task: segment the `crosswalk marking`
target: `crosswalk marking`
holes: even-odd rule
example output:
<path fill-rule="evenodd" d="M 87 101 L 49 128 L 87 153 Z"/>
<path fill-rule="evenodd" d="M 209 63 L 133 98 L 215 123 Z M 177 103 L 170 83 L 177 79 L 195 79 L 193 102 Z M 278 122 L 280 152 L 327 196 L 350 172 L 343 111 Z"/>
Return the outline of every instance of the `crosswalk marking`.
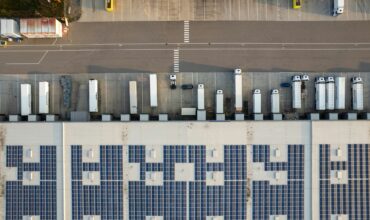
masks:
<path fill-rule="evenodd" d="M 179 49 L 175 49 L 174 52 L 174 72 L 177 73 L 179 72 L 179 67 L 180 69 L 179 64 Z"/>
<path fill-rule="evenodd" d="M 190 25 L 189 21 L 184 21 L 184 43 L 189 43 L 190 41 Z"/>

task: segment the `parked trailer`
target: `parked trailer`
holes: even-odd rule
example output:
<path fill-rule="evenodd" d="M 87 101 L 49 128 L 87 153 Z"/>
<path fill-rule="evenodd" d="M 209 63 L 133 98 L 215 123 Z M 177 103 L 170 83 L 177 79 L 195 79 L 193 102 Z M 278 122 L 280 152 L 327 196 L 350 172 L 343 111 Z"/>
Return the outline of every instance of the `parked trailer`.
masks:
<path fill-rule="evenodd" d="M 158 106 L 157 99 L 157 75 L 155 74 L 150 74 L 150 106 L 152 107 L 156 107 Z"/>
<path fill-rule="evenodd" d="M 241 112 L 243 107 L 242 92 L 242 74 L 241 76 L 242 70 L 240 69 L 236 69 L 234 70 L 235 84 L 235 108 L 236 112 Z"/>
<path fill-rule="evenodd" d="M 335 82 L 334 77 L 328 77 L 326 80 L 326 109 L 329 110 L 334 110 L 335 106 Z"/>
<path fill-rule="evenodd" d="M 129 86 L 130 106 L 130 114 L 137 114 L 137 82 L 135 81 L 129 81 Z"/>
<path fill-rule="evenodd" d="M 205 109 L 204 98 L 204 84 L 198 84 L 198 88 L 197 92 L 198 91 L 197 95 L 198 103 L 198 110 L 203 110 Z"/>
<path fill-rule="evenodd" d="M 39 82 L 39 113 L 42 114 L 48 114 L 49 112 L 49 82 Z"/>
<path fill-rule="evenodd" d="M 325 110 L 326 108 L 326 104 L 325 85 L 325 81 L 324 77 L 317 77 L 316 80 L 315 84 L 315 88 L 316 96 L 315 94 L 316 106 L 316 110 Z"/>
<path fill-rule="evenodd" d="M 345 77 L 336 77 L 335 80 L 335 109 L 339 110 L 344 109 L 345 109 Z"/>
<path fill-rule="evenodd" d="M 355 110 L 360 111 L 364 109 L 363 104 L 363 82 L 361 77 L 356 77 L 352 78 L 352 104 L 353 110 Z"/>
<path fill-rule="evenodd" d="M 292 79 L 292 108 L 295 109 L 300 109 L 301 107 L 301 86 L 302 84 L 300 76 L 293 76 Z"/>
<path fill-rule="evenodd" d="M 216 113 L 218 114 L 222 114 L 224 113 L 223 98 L 223 90 L 217 90 L 216 93 Z"/>
<path fill-rule="evenodd" d="M 94 79 L 90 79 L 89 82 L 89 112 L 98 112 L 98 80 Z"/>
<path fill-rule="evenodd" d="M 271 92 L 271 113 L 280 113 L 280 103 L 279 90 L 277 89 L 273 89 Z"/>
<path fill-rule="evenodd" d="M 21 84 L 21 115 L 24 116 L 30 115 L 32 112 L 32 105 L 31 107 L 32 100 L 32 96 L 31 85 L 29 84 Z"/>
<path fill-rule="evenodd" d="M 253 113 L 256 114 L 260 114 L 261 112 L 261 93 L 260 89 L 255 89 L 253 93 Z"/>

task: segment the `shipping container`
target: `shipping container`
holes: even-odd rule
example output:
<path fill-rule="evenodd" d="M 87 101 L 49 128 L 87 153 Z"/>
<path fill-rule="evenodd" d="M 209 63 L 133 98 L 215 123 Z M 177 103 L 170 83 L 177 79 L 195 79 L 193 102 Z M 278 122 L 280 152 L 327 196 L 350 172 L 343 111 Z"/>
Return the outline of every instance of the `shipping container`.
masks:
<path fill-rule="evenodd" d="M 62 25 L 57 19 L 53 18 L 33 18 L 31 19 L 20 19 L 20 33 L 24 36 L 28 38 L 58 38 L 62 37 L 63 31 Z"/>
<path fill-rule="evenodd" d="M 48 114 L 49 112 L 49 82 L 39 82 L 39 113 L 42 114 Z"/>
<path fill-rule="evenodd" d="M 295 109 L 300 109 L 301 107 L 301 95 L 302 97 L 301 88 L 302 84 L 300 76 L 293 76 L 292 79 L 292 108 Z"/>
<path fill-rule="evenodd" d="M 345 109 L 345 77 L 336 77 L 335 80 L 335 109 L 342 110 L 340 109 Z"/>
<path fill-rule="evenodd" d="M 204 98 L 205 100 L 204 91 L 204 84 L 198 84 L 197 96 L 198 106 L 198 110 L 203 110 L 205 109 Z"/>
<path fill-rule="evenodd" d="M 137 114 L 137 82 L 135 81 L 130 81 L 129 84 L 129 93 L 130 101 L 129 99 L 130 105 L 130 114 Z"/>
<path fill-rule="evenodd" d="M 256 114 L 260 114 L 261 112 L 261 93 L 260 89 L 255 89 L 253 93 L 253 113 Z"/>
<path fill-rule="evenodd" d="M 158 106 L 157 97 L 157 75 L 155 74 L 150 74 L 150 106 L 152 107 L 156 107 Z"/>
<path fill-rule="evenodd" d="M 363 82 L 361 77 L 356 77 L 352 78 L 352 104 L 353 110 L 355 110 L 360 111 L 364 109 L 363 102 Z"/>
<path fill-rule="evenodd" d="M 243 107 L 242 90 L 242 77 L 241 73 L 242 73 L 241 69 L 235 69 L 234 73 L 235 83 L 235 108 L 236 112 L 241 112 Z"/>
<path fill-rule="evenodd" d="M 216 113 L 219 114 L 223 114 L 224 112 L 223 96 L 223 90 L 217 90 L 216 93 Z"/>
<path fill-rule="evenodd" d="M 12 19 L 0 19 L 0 36 L 4 38 L 21 38 L 19 24 L 18 26 L 18 22 Z"/>
<path fill-rule="evenodd" d="M 99 98 L 98 87 L 98 80 L 94 79 L 90 79 L 89 82 L 89 112 L 98 112 L 98 107 L 99 101 L 98 103 Z"/>
<path fill-rule="evenodd" d="M 277 89 L 273 89 L 271 92 L 271 113 L 280 113 L 280 103 L 279 90 Z"/>
<path fill-rule="evenodd" d="M 29 84 L 21 84 L 21 115 L 24 116 L 30 115 L 32 112 L 32 96 L 31 85 Z"/>
<path fill-rule="evenodd" d="M 324 77 L 318 77 L 316 78 L 315 87 L 315 96 L 316 106 L 316 110 L 325 110 L 326 108 L 326 96 L 325 89 L 326 91 L 325 85 L 325 81 Z"/>
<path fill-rule="evenodd" d="M 335 82 L 334 77 L 328 77 L 326 80 L 326 109 L 329 110 L 334 110 L 335 108 Z"/>

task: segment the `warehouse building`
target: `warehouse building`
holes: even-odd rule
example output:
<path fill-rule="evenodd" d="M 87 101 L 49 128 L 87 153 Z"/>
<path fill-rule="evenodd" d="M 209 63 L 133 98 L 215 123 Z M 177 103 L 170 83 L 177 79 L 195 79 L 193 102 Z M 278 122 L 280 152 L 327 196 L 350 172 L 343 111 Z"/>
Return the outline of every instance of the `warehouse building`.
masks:
<path fill-rule="evenodd" d="M 369 133 L 370 123 L 366 121 L 274 121 L 256 122 L 146 122 L 114 123 L 110 122 L 78 123 L 0 123 L 2 188 L 4 192 L 1 196 L 1 213 L 3 219 L 166 219 L 353 219 L 366 219 L 370 218 L 369 195 Z"/>

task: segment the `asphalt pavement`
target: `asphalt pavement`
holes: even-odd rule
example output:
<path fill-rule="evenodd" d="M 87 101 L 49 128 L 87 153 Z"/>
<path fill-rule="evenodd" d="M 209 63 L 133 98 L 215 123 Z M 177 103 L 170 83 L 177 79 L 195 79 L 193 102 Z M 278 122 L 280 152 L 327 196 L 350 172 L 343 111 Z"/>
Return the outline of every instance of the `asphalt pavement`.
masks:
<path fill-rule="evenodd" d="M 26 40 L 21 44 L 14 44 L 0 49 L 0 73 L 5 74 L 50 73 L 98 73 L 173 72 L 175 63 L 178 62 L 180 72 L 223 72 L 239 67 L 247 71 L 295 72 L 300 71 L 331 72 L 335 71 L 346 72 L 370 72 L 370 22 L 353 22 L 190 22 L 189 28 L 184 28 L 184 22 L 155 22 L 73 23 L 70 27 L 69 33 L 61 39 Z M 179 50 L 179 57 L 174 60 L 174 50 Z"/>

